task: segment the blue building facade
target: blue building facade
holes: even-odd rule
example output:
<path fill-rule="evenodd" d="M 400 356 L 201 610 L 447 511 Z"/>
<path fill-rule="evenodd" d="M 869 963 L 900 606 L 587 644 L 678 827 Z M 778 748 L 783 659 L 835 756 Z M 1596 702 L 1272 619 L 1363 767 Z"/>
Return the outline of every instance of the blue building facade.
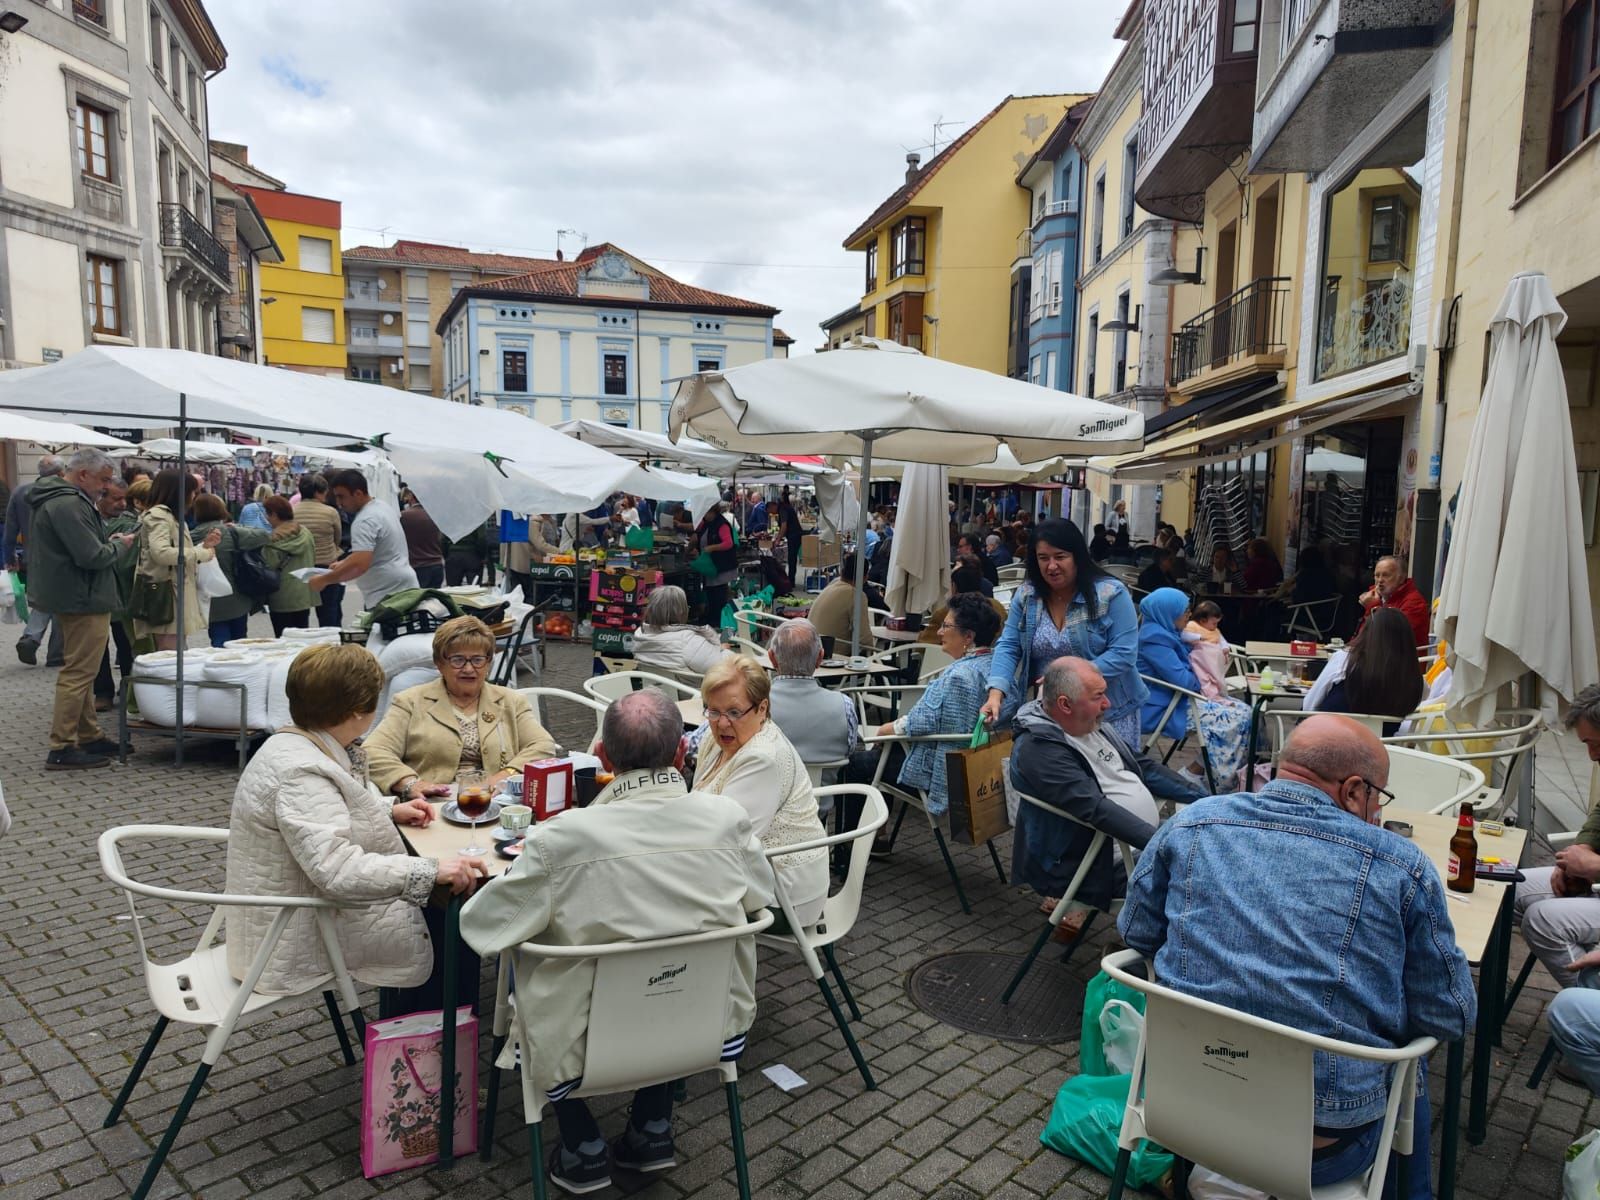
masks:
<path fill-rule="evenodd" d="M 1076 287 L 1078 271 L 1083 162 L 1072 141 L 1090 102 L 1085 101 L 1068 110 L 1037 152 L 1020 169 L 1016 183 L 1030 193 L 1030 226 L 1019 235 L 1016 259 L 1013 264 L 1010 364 L 1010 375 L 1067 393 L 1075 390 Z"/>

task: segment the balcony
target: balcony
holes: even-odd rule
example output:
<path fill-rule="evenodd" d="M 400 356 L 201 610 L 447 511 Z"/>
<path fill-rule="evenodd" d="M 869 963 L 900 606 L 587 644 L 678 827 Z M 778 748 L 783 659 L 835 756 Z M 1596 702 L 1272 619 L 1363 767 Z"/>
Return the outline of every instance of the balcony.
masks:
<path fill-rule="evenodd" d="M 1249 149 L 1260 28 L 1257 0 L 1148 0 L 1145 7 L 1144 108 L 1139 127 L 1135 194 L 1141 208 L 1158 216 L 1195 222 L 1202 212 L 1206 188 L 1234 158 Z"/>
<path fill-rule="evenodd" d="M 1264 277 L 1254 280 L 1189 321 L 1173 334 L 1169 380 L 1175 387 L 1208 371 L 1221 369 L 1248 358 L 1281 355 L 1285 352 L 1284 331 L 1285 310 L 1291 281 L 1288 277 Z"/>
<path fill-rule="evenodd" d="M 377 280 L 347 279 L 345 297 L 347 309 L 388 312 L 400 312 L 401 306 L 398 297 L 379 287 Z"/>
<path fill-rule="evenodd" d="M 186 268 L 193 269 L 200 277 L 225 293 L 233 290 L 229 252 L 201 222 L 179 203 L 163 202 L 159 204 L 161 246 L 166 255 L 177 261 L 180 273 Z"/>
<path fill-rule="evenodd" d="M 1263 38 L 1254 122 L 1251 173 L 1321 172 L 1429 60 L 1441 21 L 1449 20 L 1450 0 L 1387 0 L 1379 4 L 1350 0 L 1267 0 L 1263 5 Z"/>
<path fill-rule="evenodd" d="M 349 353 L 363 353 L 371 355 L 398 356 L 404 353 L 404 341 L 401 335 L 380 334 L 352 325 L 347 326 L 347 344 Z"/>

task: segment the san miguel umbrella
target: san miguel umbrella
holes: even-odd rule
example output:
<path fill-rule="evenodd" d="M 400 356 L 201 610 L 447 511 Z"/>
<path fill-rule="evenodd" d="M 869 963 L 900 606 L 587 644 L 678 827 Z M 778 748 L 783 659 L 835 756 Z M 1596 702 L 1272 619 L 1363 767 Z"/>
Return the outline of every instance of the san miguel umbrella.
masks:
<path fill-rule="evenodd" d="M 1452 682 L 1446 705 L 1477 725 L 1492 720 L 1500 688 L 1531 674 L 1541 682 L 1539 709 L 1551 725 L 1581 689 L 1600 679 L 1586 566 L 1580 493 L 1565 385 L 1555 339 L 1567 320 L 1542 272 L 1516 274 L 1490 324 L 1490 361 L 1460 486 L 1459 505 L 1440 597 L 1440 633 L 1451 649 Z"/>
<path fill-rule="evenodd" d="M 1127 452 L 1143 446 L 1143 417 L 1133 411 L 922 355 L 916 350 L 876 339 L 858 338 L 837 350 L 791 359 L 768 359 L 720 372 L 699 373 L 680 382 L 669 413 L 669 434 L 675 441 L 687 433 L 717 448 L 765 453 L 861 456 L 863 481 L 871 479 L 873 454 L 909 462 L 962 466 L 993 462 L 1003 445 L 1022 463 L 1056 456 Z M 862 504 L 857 529 L 858 576 L 864 579 L 866 504 Z M 852 651 L 858 651 L 865 595 L 859 601 Z"/>

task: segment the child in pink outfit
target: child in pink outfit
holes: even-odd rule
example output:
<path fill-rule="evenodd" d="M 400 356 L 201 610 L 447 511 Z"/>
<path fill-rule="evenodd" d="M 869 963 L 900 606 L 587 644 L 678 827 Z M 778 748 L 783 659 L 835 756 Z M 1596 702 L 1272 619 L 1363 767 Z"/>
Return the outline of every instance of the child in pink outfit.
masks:
<path fill-rule="evenodd" d="M 1182 637 L 1189 650 L 1190 664 L 1199 680 L 1201 693 L 1210 700 L 1222 700 L 1228 697 L 1226 681 L 1230 647 L 1219 628 L 1222 615 L 1220 607 L 1212 601 L 1203 601 L 1195 606 L 1189 622 L 1183 631 Z"/>

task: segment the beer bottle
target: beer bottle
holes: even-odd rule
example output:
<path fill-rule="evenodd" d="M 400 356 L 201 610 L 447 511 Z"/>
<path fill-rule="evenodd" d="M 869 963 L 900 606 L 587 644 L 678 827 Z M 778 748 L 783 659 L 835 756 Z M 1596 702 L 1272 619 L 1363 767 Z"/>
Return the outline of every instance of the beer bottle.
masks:
<path fill-rule="evenodd" d="M 1477 856 L 1477 844 L 1474 832 L 1473 808 L 1470 804 L 1464 803 L 1460 806 L 1458 827 L 1449 844 L 1447 886 L 1450 890 L 1462 893 L 1471 893 L 1475 888 Z"/>

